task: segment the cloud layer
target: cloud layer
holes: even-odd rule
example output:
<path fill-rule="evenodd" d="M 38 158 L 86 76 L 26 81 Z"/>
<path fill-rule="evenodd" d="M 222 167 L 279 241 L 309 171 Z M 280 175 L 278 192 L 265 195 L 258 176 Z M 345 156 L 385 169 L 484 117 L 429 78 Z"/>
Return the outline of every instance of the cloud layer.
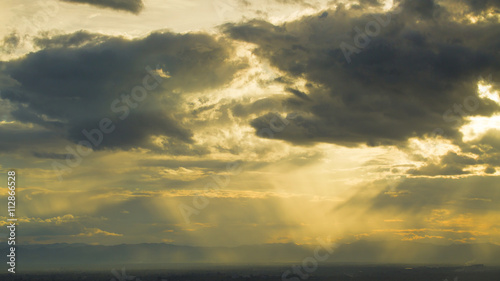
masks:
<path fill-rule="evenodd" d="M 358 240 L 415 240 L 436 243 L 500 243 L 498 176 L 500 171 L 499 91 L 500 70 L 498 1 L 395 1 L 400 5 L 385 12 L 382 1 L 367 0 L 345 3 L 300 0 L 261 2 L 210 3 L 202 2 L 148 1 L 152 7 L 141 13 L 141 1 L 74 1 L 137 13 L 103 13 L 61 4 L 59 15 L 44 23 L 59 30 L 45 30 L 41 21 L 37 35 L 11 31 L 4 33 L 2 51 L 7 60 L 0 62 L 0 172 L 17 168 L 22 189 L 18 197 L 25 243 L 170 243 L 186 245 L 221 246 L 272 243 L 315 243 L 317 237 L 329 237 L 347 242 Z M 185 19 L 191 24 L 172 30 L 206 30 L 179 33 L 157 29 Z M 222 26 L 207 28 L 205 12 L 194 9 L 208 9 Z M 20 19 L 38 14 L 36 4 L 30 13 L 16 12 Z M 180 11 L 177 20 L 165 16 L 165 11 Z M 53 163 L 64 165 L 62 182 Z M 241 171 L 233 174 L 227 167 L 240 163 Z M 88 144 L 95 152 L 75 154 Z M 245 13 L 245 19 L 229 23 L 227 18 L 239 19 L 238 13 Z M 186 222 L 186 209 L 192 212 Z"/>

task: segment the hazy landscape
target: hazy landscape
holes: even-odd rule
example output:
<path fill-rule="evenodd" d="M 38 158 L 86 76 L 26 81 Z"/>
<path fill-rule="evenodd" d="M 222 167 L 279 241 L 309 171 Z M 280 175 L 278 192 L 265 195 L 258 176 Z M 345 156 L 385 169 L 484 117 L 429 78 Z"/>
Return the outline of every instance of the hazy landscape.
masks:
<path fill-rule="evenodd" d="M 500 274 L 500 247 L 492 244 L 441 246 L 412 242 L 391 243 L 389 248 L 387 243 L 360 241 L 347 245 L 339 245 L 325 261 L 318 261 L 317 265 L 303 265 L 304 258 L 313 257 L 314 247 L 291 244 L 275 244 L 229 247 L 196 247 L 161 244 L 149 244 L 101 246 L 73 244 L 30 245 L 19 247 L 19 254 L 23 259 L 17 270 L 24 273 L 11 276 L 4 274 L 3 280 L 106 280 L 141 280 L 145 281 L 174 280 L 287 280 L 295 281 L 304 280 L 420 280 L 452 281 L 463 280 L 497 281 Z M 294 272 L 293 267 L 298 267 L 300 271 Z"/>
<path fill-rule="evenodd" d="M 104 246 L 81 244 L 52 244 L 48 245 L 22 245 L 18 247 L 18 255 L 23 258 L 19 266 L 19 271 L 56 270 L 74 269 L 81 270 L 100 268 L 105 269 L 122 265 L 131 265 L 135 268 L 146 267 L 156 269 L 161 268 L 176 269 L 180 265 L 188 269 L 190 264 L 195 265 L 211 264 L 258 265 L 293 263 L 301 264 L 303 259 L 314 256 L 315 247 L 309 245 L 283 244 L 275 244 L 253 245 L 233 247 L 204 247 L 184 246 L 165 244 L 126 244 L 111 246 Z M 383 264 L 411 264 L 460 265 L 483 264 L 489 266 L 500 266 L 500 246 L 492 244 L 470 244 L 436 245 L 414 242 L 380 242 L 358 241 L 353 243 L 335 246 L 331 254 L 325 251 L 320 254 L 329 256 L 323 261 L 318 261 L 318 264 L 326 263 Z"/>
<path fill-rule="evenodd" d="M 253 281 L 276 280 L 312 280 L 325 281 L 329 280 L 350 281 L 399 281 L 403 280 L 414 281 L 497 281 L 500 274 L 500 267 L 482 267 L 478 268 L 458 266 L 432 266 L 418 265 L 414 266 L 396 265 L 354 265 L 350 264 L 338 265 L 326 264 L 305 279 L 300 279 L 300 275 L 292 275 L 287 279 L 282 279 L 282 275 L 292 265 L 266 266 L 243 266 L 227 265 L 209 266 L 205 265 L 190 269 L 148 270 L 128 268 L 124 271 L 120 269 L 115 271 L 116 275 L 109 271 L 59 271 L 23 273 L 15 276 L 1 275 L 2 280 L 29 280 L 52 281 L 67 281 L 88 280 L 97 281 L 128 280 L 157 281 L 166 280 L 177 281 L 200 280 L 214 281 L 231 280 Z"/>

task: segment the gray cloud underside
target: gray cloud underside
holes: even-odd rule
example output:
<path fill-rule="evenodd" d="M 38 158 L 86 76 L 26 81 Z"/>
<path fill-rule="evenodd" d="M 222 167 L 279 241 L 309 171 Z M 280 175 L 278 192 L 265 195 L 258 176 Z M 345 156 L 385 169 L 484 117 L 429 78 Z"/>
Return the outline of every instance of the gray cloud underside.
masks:
<path fill-rule="evenodd" d="M 242 62 L 231 62 L 233 50 L 230 43 L 202 34 L 179 34 L 156 32 L 144 38 L 132 40 L 83 32 L 36 39 L 35 43 L 44 49 L 16 60 L 2 63 L 1 97 L 8 100 L 18 108 L 10 112 L 13 118 L 21 122 L 37 124 L 59 134 L 76 143 L 87 138 L 82 133 L 83 129 L 90 131 L 99 127 L 99 122 L 104 118 L 110 118 L 116 128 L 112 133 L 105 135 L 101 144 L 94 149 L 115 148 L 128 149 L 138 147 L 151 147 L 151 136 L 166 136 L 165 147 L 177 147 L 177 154 L 196 153 L 205 153 L 199 149 L 191 150 L 193 132 L 174 117 L 185 94 L 219 87 L 232 80 L 234 73 L 245 66 Z M 149 91 L 145 99 L 130 106 L 122 99 L 122 95 L 130 95 L 135 86 L 143 86 L 143 79 L 149 75 L 148 84 L 156 84 L 156 78 L 160 80 L 156 88 Z M 153 76 L 145 69 L 148 65 L 152 70 L 159 69 L 171 78 Z M 113 102 L 118 99 L 115 110 L 111 108 Z"/>
<path fill-rule="evenodd" d="M 25 149 L 27 147 L 44 146 L 48 146 L 53 143 L 57 142 L 59 135 L 55 133 L 45 129 L 41 128 L 35 128 L 25 129 L 15 125 L 4 125 L 0 127 L 0 133 L 1 137 L 0 148 L 0 153 L 9 153 L 16 152 L 19 150 Z"/>
<path fill-rule="evenodd" d="M 125 11 L 137 14 L 143 9 L 144 5 L 141 0 L 60 0 L 64 2 L 74 3 L 87 4 L 103 8 L 112 8 L 110 9 Z"/>
<path fill-rule="evenodd" d="M 349 146 L 361 144 L 376 145 L 404 143 L 408 138 L 432 135 L 436 128 L 443 128 L 445 138 L 460 139 L 458 129 L 464 122 L 462 116 L 452 111 L 444 118 L 444 114 L 457 105 L 464 107 L 467 98 L 477 100 L 477 109 L 471 110 L 464 109 L 464 116 L 473 115 L 488 116 L 499 110 L 497 103 L 487 100 L 480 100 L 477 95 L 477 82 L 480 77 L 500 77 L 498 23 L 489 23 L 478 25 L 463 24 L 451 21 L 444 7 L 430 1 L 406 1 L 400 14 L 381 14 L 379 19 L 382 23 L 392 17 L 385 27 L 380 25 L 380 34 L 372 37 L 366 47 L 356 47 L 354 39 L 357 34 L 353 28 L 358 27 L 364 31 L 367 23 L 376 23 L 375 17 L 358 10 L 347 10 L 341 7 L 336 10 L 304 18 L 278 26 L 259 20 L 236 24 L 226 24 L 223 29 L 231 38 L 256 44 L 255 54 L 270 61 L 272 65 L 286 73 L 289 79 L 306 78 L 306 93 L 290 91 L 293 95 L 283 101 L 289 110 L 300 113 L 284 131 L 275 133 L 274 137 L 298 144 L 326 142 Z M 269 126 L 271 116 L 263 115 L 251 123 L 257 132 Z M 340 46 L 344 42 L 356 48 L 360 51 L 351 55 L 351 63 L 348 63 Z"/>

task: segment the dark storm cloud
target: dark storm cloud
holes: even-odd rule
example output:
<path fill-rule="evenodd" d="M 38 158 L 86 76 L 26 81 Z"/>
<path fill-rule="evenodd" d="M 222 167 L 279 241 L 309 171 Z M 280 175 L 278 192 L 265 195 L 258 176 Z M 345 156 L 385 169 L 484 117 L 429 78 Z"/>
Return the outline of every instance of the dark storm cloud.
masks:
<path fill-rule="evenodd" d="M 438 17 L 443 15 L 444 9 L 440 4 L 439 6 L 439 1 L 431 0 L 405 0 L 401 1 L 404 8 L 406 14 L 416 16 L 419 18 L 430 19 L 434 17 Z"/>
<path fill-rule="evenodd" d="M 232 80 L 234 73 L 244 67 L 244 63 L 231 61 L 233 50 L 230 43 L 218 40 L 206 34 L 178 34 L 159 32 L 153 33 L 145 38 L 130 40 L 118 37 L 109 37 L 80 31 L 72 34 L 38 38 L 35 43 L 44 49 L 27 55 L 19 59 L 2 63 L 2 76 L 6 82 L 2 84 L 1 97 L 19 106 L 10 114 L 20 122 L 37 124 L 76 142 L 87 139 L 82 130 L 92 133 L 97 140 L 97 134 L 93 134 L 104 118 L 109 118 L 115 128 L 113 132 L 105 135 L 97 149 L 110 148 L 128 149 L 138 147 L 151 147 L 150 138 L 156 136 L 168 138 L 165 146 L 180 144 L 193 144 L 192 131 L 181 124 L 182 120 L 173 116 L 178 111 L 184 95 L 194 92 L 219 87 Z M 145 87 L 145 80 L 153 89 L 147 90 L 147 96 L 140 102 L 131 98 L 132 90 L 138 86 Z"/>
<path fill-rule="evenodd" d="M 477 97 L 477 82 L 480 76 L 486 77 L 491 74 L 495 77 L 500 77 L 500 40 L 498 36 L 499 24 L 466 25 L 449 20 L 445 8 L 430 0 L 404 2 L 400 13 L 373 15 L 368 15 L 359 10 L 347 10 L 342 7 L 328 13 L 326 17 L 311 16 L 277 26 L 261 20 L 254 20 L 244 23 L 224 25 L 224 30 L 231 38 L 256 44 L 255 54 L 270 61 L 272 65 L 287 74 L 285 81 L 304 77 L 308 82 L 308 97 L 314 102 L 308 102 L 291 99 L 286 100 L 289 110 L 299 114 L 284 131 L 275 133 L 273 137 L 301 144 L 320 142 L 327 142 L 350 146 L 362 144 L 379 145 L 404 143 L 408 138 L 432 135 L 436 128 L 441 128 L 445 137 L 458 140 L 461 134 L 457 129 L 464 123 L 464 117 L 468 115 L 490 115 L 499 109 L 497 104 Z M 267 126 L 269 116 L 264 115 L 251 123 L 257 132 Z M 349 64 L 341 47 L 342 42 L 357 48 L 357 53 L 351 54 Z M 361 41 L 367 27 L 372 35 L 367 43 Z"/>
<path fill-rule="evenodd" d="M 125 11 L 137 14 L 143 9 L 144 5 L 141 0 L 60 0 L 64 2 L 89 4 L 91 5 L 103 8 L 112 8 L 110 9 Z"/>

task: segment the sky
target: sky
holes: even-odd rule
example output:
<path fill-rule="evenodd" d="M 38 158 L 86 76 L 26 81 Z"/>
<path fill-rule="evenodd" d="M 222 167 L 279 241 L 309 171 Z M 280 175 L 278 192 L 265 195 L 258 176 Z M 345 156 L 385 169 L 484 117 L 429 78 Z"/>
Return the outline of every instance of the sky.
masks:
<path fill-rule="evenodd" d="M 500 180 L 500 41 L 499 0 L 342 1 L 276 0 L 269 1 L 223 0 L 213 1 L 191 0 L 69 0 L 51 1 L 5 0 L 0 4 L 0 170 L 4 176 L 9 169 L 17 169 L 19 238 L 24 244 L 82 243 L 101 245 L 156 243 L 201 246 L 233 246 L 276 243 L 315 244 L 321 238 L 348 244 L 355 241 L 414 241 L 444 245 L 455 243 L 490 243 L 500 245 Z M 0 210 L 2 221 L 7 220 L 6 208 Z M 8 188 L 2 187 L 3 198 Z"/>

